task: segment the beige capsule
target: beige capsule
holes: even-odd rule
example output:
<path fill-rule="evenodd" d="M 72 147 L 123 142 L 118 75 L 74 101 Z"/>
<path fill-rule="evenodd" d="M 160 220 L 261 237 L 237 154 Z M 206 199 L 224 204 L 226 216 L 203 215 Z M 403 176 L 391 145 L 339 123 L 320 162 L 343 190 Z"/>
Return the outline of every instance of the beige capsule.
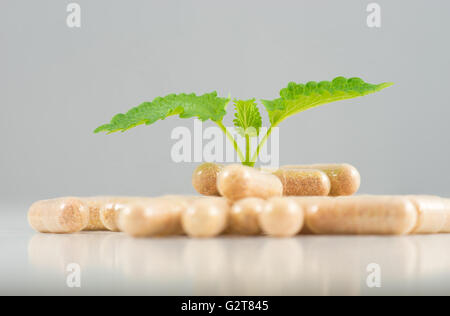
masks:
<path fill-rule="evenodd" d="M 121 231 L 119 227 L 119 214 L 127 205 L 135 203 L 141 201 L 145 201 L 150 198 L 138 197 L 114 197 L 116 198 L 111 198 L 102 205 L 100 209 L 100 219 L 104 227 L 111 231 L 116 232 Z"/>
<path fill-rule="evenodd" d="M 260 234 L 261 230 L 259 225 L 258 218 L 259 215 L 263 210 L 267 201 L 257 198 L 246 198 L 240 200 L 233 204 L 230 212 L 228 228 L 228 232 L 232 234 L 253 235 Z"/>
<path fill-rule="evenodd" d="M 323 171 L 328 177 L 330 181 L 331 185 L 329 196 L 346 196 L 355 194 L 358 190 L 360 186 L 361 179 L 358 170 L 354 167 L 348 164 L 313 164 L 311 165 L 290 165 L 281 167 L 284 169 L 299 169 L 297 168 L 306 169 L 317 169 Z"/>
<path fill-rule="evenodd" d="M 100 216 L 100 212 L 102 208 L 112 200 L 115 198 L 107 196 L 98 196 L 96 197 L 91 197 L 83 198 L 83 200 L 87 205 L 89 209 L 89 224 L 82 230 L 87 231 L 104 231 L 109 230 L 105 226 L 101 220 Z"/>
<path fill-rule="evenodd" d="M 417 212 L 415 206 L 407 197 L 395 196 L 355 196 L 351 197 L 340 197 L 328 198 L 324 197 L 317 201 L 317 209 L 306 214 L 306 224 L 311 231 L 318 234 L 349 234 L 384 235 L 401 235 L 410 233 L 415 227 L 417 223 Z"/>
<path fill-rule="evenodd" d="M 445 223 L 442 228 L 440 232 L 443 233 L 450 233 L 450 199 L 444 198 L 443 200 L 445 207 L 446 218 Z"/>
<path fill-rule="evenodd" d="M 40 201 L 33 204 L 30 208 L 28 214 L 28 220 L 31 227 L 38 232 L 47 233 L 74 233 L 82 230 L 89 224 L 89 210 L 87 204 L 80 199 L 71 197 Z"/>
<path fill-rule="evenodd" d="M 227 227 L 229 213 L 230 211 L 230 203 L 226 199 L 219 197 L 207 197 L 193 201 L 186 211 L 181 214 L 181 221 L 184 232 L 191 237 L 197 237 L 204 238 L 216 236 L 224 232 Z"/>
<path fill-rule="evenodd" d="M 159 198 L 140 200 L 126 205 L 119 214 L 118 226 L 120 230 L 134 237 L 164 236 L 178 234 L 181 232 L 181 214 L 186 211 L 187 207 L 191 204 L 186 200 L 178 200 Z"/>
<path fill-rule="evenodd" d="M 283 186 L 280 180 L 275 176 L 267 172 L 250 167 L 241 165 L 231 165 L 224 168 L 220 173 L 217 180 L 218 189 L 221 195 L 233 201 L 234 201 L 249 197 L 254 197 L 266 199 L 272 197 L 280 197 L 283 193 Z"/>
<path fill-rule="evenodd" d="M 263 232 L 271 236 L 278 237 L 288 237 L 296 235 L 301 231 L 304 223 L 304 211 L 294 199 L 286 197 L 282 198 L 278 197 L 279 198 L 272 198 L 267 201 L 264 208 L 258 217 L 259 224 Z"/>
<path fill-rule="evenodd" d="M 278 169 L 272 173 L 279 178 L 283 185 L 283 195 L 288 196 L 327 196 L 330 192 L 331 185 L 328 176 L 323 172 L 317 169 Z"/>
<path fill-rule="evenodd" d="M 192 182 L 193 186 L 197 192 L 203 195 L 210 196 L 220 196 L 219 192 L 217 188 L 217 179 L 218 175 L 221 171 L 223 169 L 223 165 L 212 163 L 203 163 L 195 169 L 192 178 Z"/>
<path fill-rule="evenodd" d="M 408 197 L 417 209 L 418 215 L 417 223 L 415 227 L 412 232 L 416 234 L 425 234 L 438 233 L 443 231 L 447 218 L 446 206 L 444 200 L 438 197 L 434 196 L 429 196 L 418 195 L 414 196 L 408 196 Z"/>

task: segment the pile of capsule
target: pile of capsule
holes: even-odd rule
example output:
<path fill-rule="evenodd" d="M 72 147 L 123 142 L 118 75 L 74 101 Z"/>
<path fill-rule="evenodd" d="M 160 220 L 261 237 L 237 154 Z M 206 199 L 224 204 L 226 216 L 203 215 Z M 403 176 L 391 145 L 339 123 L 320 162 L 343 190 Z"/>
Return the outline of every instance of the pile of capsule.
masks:
<path fill-rule="evenodd" d="M 73 233 L 81 231 L 97 231 L 106 230 L 125 233 L 134 237 L 150 237 L 184 235 L 195 237 L 213 237 L 222 234 L 253 235 L 266 235 L 278 237 L 288 237 L 300 234 L 356 234 L 389 235 L 439 233 L 450 233 L 450 200 L 433 196 L 350 196 L 359 189 L 360 175 L 354 167 L 346 164 L 313 165 L 305 166 L 286 166 L 276 170 L 259 169 L 238 165 L 222 165 L 207 163 L 198 167 L 194 172 L 192 180 L 193 186 L 202 196 L 124 197 L 100 197 L 80 198 L 70 197 L 36 202 L 31 207 L 27 217 L 32 228 L 43 233 Z"/>

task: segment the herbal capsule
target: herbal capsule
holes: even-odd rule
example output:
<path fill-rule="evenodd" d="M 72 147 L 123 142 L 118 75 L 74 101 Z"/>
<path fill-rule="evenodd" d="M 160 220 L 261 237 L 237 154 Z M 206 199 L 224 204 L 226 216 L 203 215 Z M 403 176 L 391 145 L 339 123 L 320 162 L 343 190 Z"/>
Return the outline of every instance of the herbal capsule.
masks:
<path fill-rule="evenodd" d="M 30 208 L 28 215 L 28 220 L 31 227 L 37 231 L 44 233 L 72 233 L 79 232 L 87 226 L 89 222 L 89 209 L 85 202 L 77 198 L 67 197 L 69 198 L 63 198 L 40 201 L 33 204 Z"/>
<path fill-rule="evenodd" d="M 109 230 L 115 232 L 119 232 L 120 230 L 118 222 L 120 212 L 129 204 L 135 203 L 139 201 L 144 201 L 150 198 L 132 197 L 118 197 L 116 198 L 110 198 L 100 209 L 100 219 L 103 225 Z"/>
<path fill-rule="evenodd" d="M 352 195 L 357 192 L 360 186 L 360 175 L 356 168 L 348 164 L 315 164 L 311 165 L 303 165 L 283 166 L 282 169 L 299 169 L 297 168 L 306 169 L 317 169 L 323 171 L 328 177 L 330 181 L 331 185 L 330 191 L 329 195 L 334 196 L 341 196 Z"/>
<path fill-rule="evenodd" d="M 260 226 L 263 232 L 271 236 L 280 237 L 288 237 L 293 236 L 299 233 L 303 226 L 304 220 L 304 214 L 302 208 L 292 198 L 270 198 L 267 202 L 264 208 L 258 218 Z"/>
<path fill-rule="evenodd" d="M 447 217 L 446 206 L 444 200 L 438 197 L 432 196 L 408 196 L 408 197 L 417 209 L 418 215 L 417 224 L 411 233 L 420 234 L 438 233 L 442 231 L 446 223 Z"/>
<path fill-rule="evenodd" d="M 241 165 L 231 165 L 224 168 L 220 173 L 217 180 L 217 185 L 221 195 L 233 201 L 234 201 L 248 197 L 254 197 L 266 199 L 272 197 L 282 196 L 283 192 L 283 186 L 280 180 L 275 176 L 271 174 L 254 168 Z"/>
<path fill-rule="evenodd" d="M 322 171 L 315 169 L 278 169 L 273 174 L 279 178 L 283 185 L 283 195 L 288 196 L 327 196 L 330 192 L 331 185 L 328 176 Z"/>
<path fill-rule="evenodd" d="M 84 229 L 84 231 L 104 231 L 108 230 L 102 222 L 100 216 L 100 210 L 113 198 L 109 197 L 91 197 L 83 199 L 87 205 L 89 209 L 89 221 L 88 225 Z"/>
<path fill-rule="evenodd" d="M 443 200 L 445 207 L 446 219 L 445 223 L 442 228 L 440 232 L 443 233 L 450 233 L 450 199 L 443 199 Z"/>
<path fill-rule="evenodd" d="M 193 174 L 192 178 L 192 182 L 193 186 L 197 192 L 203 195 L 212 196 L 220 196 L 219 192 L 217 188 L 217 178 L 223 167 L 222 165 L 211 163 L 204 163 L 196 168 Z"/>
<path fill-rule="evenodd" d="M 261 230 L 259 226 L 258 219 L 259 213 L 261 213 L 265 205 L 265 200 L 257 198 L 247 198 L 238 201 L 233 205 L 230 212 L 229 221 L 228 227 L 231 234 L 235 234 L 254 235 L 261 233 Z"/>
<path fill-rule="evenodd" d="M 400 235 L 410 233 L 415 227 L 417 223 L 417 211 L 413 203 L 407 197 L 393 196 L 356 196 L 354 197 L 348 197 L 322 198 L 316 201 L 317 205 L 317 210 L 307 213 L 306 218 L 306 224 L 314 233 L 323 234 L 363 234 L 386 235 Z"/>
<path fill-rule="evenodd" d="M 181 214 L 185 212 L 190 203 L 186 200 L 183 199 L 177 200 L 161 198 L 154 198 L 152 199 L 143 199 L 126 205 L 120 213 L 119 216 L 118 226 L 120 230 L 132 236 L 137 237 L 163 236 L 177 234 L 181 233 Z"/>
<path fill-rule="evenodd" d="M 194 201 L 182 215 L 182 226 L 186 234 L 192 237 L 213 237 L 219 235 L 226 229 L 230 208 L 230 204 L 226 199 L 218 197 L 209 197 L 200 199 Z"/>

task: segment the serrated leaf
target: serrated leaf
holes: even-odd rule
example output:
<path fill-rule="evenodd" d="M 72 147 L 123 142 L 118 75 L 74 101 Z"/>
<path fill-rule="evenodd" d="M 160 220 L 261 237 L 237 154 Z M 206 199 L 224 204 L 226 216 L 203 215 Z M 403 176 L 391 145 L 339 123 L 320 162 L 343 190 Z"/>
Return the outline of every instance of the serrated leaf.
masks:
<path fill-rule="evenodd" d="M 394 84 L 392 83 L 371 84 L 365 82 L 359 78 L 353 78 L 347 79 L 343 77 L 337 77 L 330 82 L 328 81 L 316 82 L 312 81 L 305 84 L 299 84 L 292 82 L 285 88 L 280 91 L 280 98 L 273 100 L 262 100 L 263 105 L 265 106 L 269 114 L 269 118 L 272 125 L 278 125 L 280 122 L 293 115 L 311 108 L 328 103 L 362 96 L 379 91 Z"/>
<path fill-rule="evenodd" d="M 125 114 L 119 114 L 113 117 L 110 123 L 100 126 L 94 131 L 95 133 L 104 132 L 113 133 L 119 131 L 125 131 L 142 124 L 150 125 L 159 120 L 162 120 L 170 116 L 179 115 L 180 118 L 187 118 L 196 117 L 202 121 L 211 120 L 220 122 L 226 113 L 226 107 L 230 99 L 218 97 L 216 91 L 199 96 L 192 94 L 171 94 L 164 97 L 155 98 L 152 102 L 145 102 L 129 111 Z"/>
<path fill-rule="evenodd" d="M 233 121 L 237 131 L 243 138 L 246 134 L 251 137 L 255 137 L 259 135 L 259 132 L 262 125 L 262 120 L 257 104 L 253 98 L 249 100 L 234 100 L 234 104 L 236 112 L 235 114 L 235 118 Z"/>

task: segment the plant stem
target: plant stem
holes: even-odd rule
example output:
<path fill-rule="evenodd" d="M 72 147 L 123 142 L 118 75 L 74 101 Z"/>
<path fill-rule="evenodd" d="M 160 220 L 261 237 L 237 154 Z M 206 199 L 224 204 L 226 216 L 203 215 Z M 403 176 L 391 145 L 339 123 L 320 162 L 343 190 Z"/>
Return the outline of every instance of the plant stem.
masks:
<path fill-rule="evenodd" d="M 250 137 L 246 132 L 245 136 L 246 146 L 246 153 L 245 162 L 243 164 L 248 166 L 252 166 L 251 163 L 250 158 L 251 150 Z"/>
<path fill-rule="evenodd" d="M 252 158 L 250 163 L 252 167 L 253 166 L 254 166 L 262 148 L 264 146 L 268 139 L 271 133 L 272 133 L 273 127 L 277 126 L 275 125 L 274 125 L 270 127 L 265 135 L 261 141 L 258 145 L 255 153 Z"/>
<path fill-rule="evenodd" d="M 229 140 L 233 145 L 233 146 L 239 157 L 242 163 L 245 163 L 245 159 L 243 154 L 237 143 L 235 139 L 229 132 L 226 127 L 225 127 L 221 121 L 214 121 L 225 134 Z"/>

